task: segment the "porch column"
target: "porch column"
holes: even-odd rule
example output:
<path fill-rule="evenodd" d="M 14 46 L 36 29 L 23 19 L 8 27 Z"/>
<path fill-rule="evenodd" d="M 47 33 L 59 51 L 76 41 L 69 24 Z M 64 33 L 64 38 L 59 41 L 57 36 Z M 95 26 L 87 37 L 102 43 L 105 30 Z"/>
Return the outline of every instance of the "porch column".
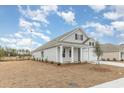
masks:
<path fill-rule="evenodd" d="M 90 54 L 89 50 L 90 48 L 88 46 L 88 61 L 90 61 Z"/>
<path fill-rule="evenodd" d="M 121 57 L 121 52 L 119 52 L 119 60 L 123 59 L 121 58 L 122 56 Z"/>
<path fill-rule="evenodd" d="M 71 50 L 71 63 L 74 63 L 74 47 L 72 45 Z"/>
<path fill-rule="evenodd" d="M 83 52 L 82 54 L 83 51 L 82 50 L 84 49 L 80 48 L 80 61 L 83 62 Z"/>
<path fill-rule="evenodd" d="M 63 63 L 63 46 L 60 46 L 60 63 Z"/>
<path fill-rule="evenodd" d="M 56 62 L 58 62 L 58 47 L 56 47 Z"/>

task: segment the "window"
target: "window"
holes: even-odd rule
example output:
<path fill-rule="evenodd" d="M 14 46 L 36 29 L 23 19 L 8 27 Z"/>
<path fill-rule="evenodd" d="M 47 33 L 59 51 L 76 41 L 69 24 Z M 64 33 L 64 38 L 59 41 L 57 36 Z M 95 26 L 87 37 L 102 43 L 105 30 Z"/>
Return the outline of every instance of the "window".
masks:
<path fill-rule="evenodd" d="M 42 50 L 41 52 L 41 56 L 43 59 L 44 55 L 44 52 Z"/>
<path fill-rule="evenodd" d="M 76 33 L 75 35 L 75 40 L 79 39 L 78 38 L 78 35 Z"/>
<path fill-rule="evenodd" d="M 83 40 L 83 35 L 81 35 L 81 40 Z"/>
<path fill-rule="evenodd" d="M 94 46 L 94 42 L 92 42 L 92 46 Z"/>
<path fill-rule="evenodd" d="M 71 57 L 71 48 L 69 51 L 69 57 Z"/>
<path fill-rule="evenodd" d="M 91 46 L 91 42 L 89 42 L 89 46 Z"/>
<path fill-rule="evenodd" d="M 63 57 L 65 57 L 65 47 L 63 50 Z"/>

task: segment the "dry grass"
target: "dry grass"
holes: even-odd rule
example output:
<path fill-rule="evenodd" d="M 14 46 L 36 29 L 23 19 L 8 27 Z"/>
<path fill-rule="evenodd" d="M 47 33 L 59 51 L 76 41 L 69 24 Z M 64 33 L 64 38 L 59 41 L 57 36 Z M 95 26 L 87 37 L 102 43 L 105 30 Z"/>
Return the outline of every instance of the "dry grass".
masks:
<path fill-rule="evenodd" d="M 67 87 L 90 87 L 101 83 L 119 78 L 124 76 L 124 68 L 114 67 L 115 66 L 101 65 L 100 66 L 93 64 L 73 64 L 57 66 L 58 65 L 52 64 L 39 62 L 29 61 L 13 61 L 11 62 L 0 62 L 0 87 L 25 87 L 23 88 L 32 87 L 62 87 L 60 88 Z M 102 70 L 105 69 L 105 71 L 98 71 L 101 70 L 102 67 Z M 94 68 L 97 68 L 97 70 L 95 69 L 94 71 Z M 107 72 L 106 70 L 107 68 Z"/>

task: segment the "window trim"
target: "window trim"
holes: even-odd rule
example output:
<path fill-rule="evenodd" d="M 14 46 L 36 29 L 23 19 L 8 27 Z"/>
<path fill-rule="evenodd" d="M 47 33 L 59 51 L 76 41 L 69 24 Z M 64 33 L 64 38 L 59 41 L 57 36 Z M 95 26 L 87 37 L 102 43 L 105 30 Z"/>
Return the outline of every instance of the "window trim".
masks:
<path fill-rule="evenodd" d="M 82 38 L 80 38 L 82 42 L 83 40 L 83 35 L 79 36 Z"/>
<path fill-rule="evenodd" d="M 70 48 L 69 53 L 69 57 L 71 57 L 72 53 Z"/>
<path fill-rule="evenodd" d="M 41 56 L 43 59 L 44 55 L 44 51 L 41 51 Z"/>
<path fill-rule="evenodd" d="M 65 57 L 65 48 L 63 48 L 63 51 L 62 56 Z"/>
<path fill-rule="evenodd" d="M 92 42 L 89 42 L 89 46 L 93 45 L 92 44 Z"/>
<path fill-rule="evenodd" d="M 78 40 L 78 36 L 76 32 L 75 36 L 75 40 Z"/>

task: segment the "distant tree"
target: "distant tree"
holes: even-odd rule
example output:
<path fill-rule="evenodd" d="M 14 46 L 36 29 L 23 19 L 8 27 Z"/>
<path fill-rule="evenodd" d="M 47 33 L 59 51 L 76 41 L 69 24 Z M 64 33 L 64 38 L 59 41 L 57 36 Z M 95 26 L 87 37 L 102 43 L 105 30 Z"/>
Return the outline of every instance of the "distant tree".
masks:
<path fill-rule="evenodd" d="M 103 52 L 98 41 L 95 43 L 95 50 L 94 51 L 97 57 L 97 63 L 100 64 L 99 60 L 100 58 L 101 55 L 102 57 Z"/>
<path fill-rule="evenodd" d="M 4 50 L 0 45 L 0 61 L 4 56 Z"/>

